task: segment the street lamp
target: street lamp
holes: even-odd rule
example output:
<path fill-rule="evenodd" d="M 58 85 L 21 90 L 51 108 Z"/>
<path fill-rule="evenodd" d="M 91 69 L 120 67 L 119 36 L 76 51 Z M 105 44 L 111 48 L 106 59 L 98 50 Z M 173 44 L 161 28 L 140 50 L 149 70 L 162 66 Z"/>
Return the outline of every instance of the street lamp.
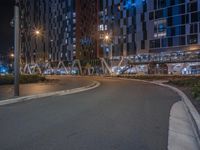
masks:
<path fill-rule="evenodd" d="M 109 35 L 106 35 L 105 38 L 106 41 L 109 40 Z"/>
<path fill-rule="evenodd" d="M 35 30 L 35 35 L 38 36 L 40 35 L 40 30 Z"/>
<path fill-rule="evenodd" d="M 15 55 L 14 60 L 14 96 L 19 96 L 19 83 L 20 67 L 20 22 L 19 5 L 19 0 L 17 0 L 15 1 L 14 14 L 14 57 Z"/>
<path fill-rule="evenodd" d="M 109 34 L 107 34 L 109 33 L 105 34 L 104 39 L 105 42 L 109 42 L 111 38 Z"/>
<path fill-rule="evenodd" d="M 111 60 L 112 58 L 112 46 L 111 35 L 108 33 L 106 33 L 103 39 L 105 43 L 104 44 L 104 50 L 106 50 L 105 47 L 106 45 L 109 46 L 109 52 L 110 56 L 109 56 Z"/>
<path fill-rule="evenodd" d="M 36 63 L 36 51 L 38 48 L 38 41 L 39 39 L 42 35 L 42 30 L 41 29 L 37 27 L 38 28 L 34 28 L 32 32 L 33 37 L 34 35 L 35 41 L 35 47 L 34 51 L 33 58 L 34 63 Z"/>
<path fill-rule="evenodd" d="M 14 54 L 12 52 L 10 55 L 11 58 L 14 58 Z"/>

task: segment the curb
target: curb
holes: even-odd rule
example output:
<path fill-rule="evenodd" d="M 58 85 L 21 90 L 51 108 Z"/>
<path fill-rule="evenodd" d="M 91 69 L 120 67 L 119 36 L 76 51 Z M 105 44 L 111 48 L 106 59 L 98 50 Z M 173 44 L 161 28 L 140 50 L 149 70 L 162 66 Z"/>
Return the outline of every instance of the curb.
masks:
<path fill-rule="evenodd" d="M 184 103 L 186 107 L 187 111 L 189 114 L 192 120 L 194 131 L 195 129 L 196 137 L 197 141 L 200 148 L 200 116 L 193 104 L 192 104 L 190 100 L 186 95 L 186 94 L 177 88 L 172 86 L 161 83 L 155 82 L 150 82 L 152 83 L 156 85 L 157 85 L 168 88 L 176 92 L 181 98 L 181 99 Z"/>
<path fill-rule="evenodd" d="M 194 131 L 196 135 L 195 135 L 199 146 L 200 148 L 200 116 L 193 104 L 192 104 L 190 100 L 186 95 L 186 94 L 177 88 L 166 84 L 163 84 L 162 80 L 161 82 L 152 81 L 148 81 L 136 79 L 119 78 L 117 79 L 126 80 L 138 81 L 141 82 L 148 83 L 160 86 L 171 89 L 172 90 L 180 96 L 182 101 L 183 101 L 186 107 L 187 111 L 191 118 L 192 122 L 192 126 L 194 129 Z M 112 77 L 106 77 L 109 78 L 114 78 Z"/>
<path fill-rule="evenodd" d="M 2 106 L 16 103 L 23 102 L 39 98 L 41 98 L 53 96 L 62 96 L 66 95 L 73 94 L 85 91 L 91 90 L 96 88 L 100 86 L 100 83 L 96 81 L 92 81 L 92 84 L 88 85 L 83 87 L 77 88 L 66 90 L 59 91 L 55 92 L 40 94 L 28 96 L 26 96 L 15 98 L 4 100 L 0 101 L 0 106 Z"/>

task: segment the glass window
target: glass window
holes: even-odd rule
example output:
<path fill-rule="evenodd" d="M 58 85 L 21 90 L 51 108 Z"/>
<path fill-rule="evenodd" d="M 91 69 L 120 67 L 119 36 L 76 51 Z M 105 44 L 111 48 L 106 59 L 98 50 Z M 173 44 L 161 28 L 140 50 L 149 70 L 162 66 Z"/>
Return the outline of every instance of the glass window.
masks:
<path fill-rule="evenodd" d="M 172 16 L 172 7 L 170 7 L 167 9 L 168 15 L 168 16 Z"/>
<path fill-rule="evenodd" d="M 147 31 L 145 29 L 143 32 L 143 39 L 146 40 L 147 40 Z"/>
<path fill-rule="evenodd" d="M 155 39 L 157 40 L 150 40 L 150 48 L 159 48 L 161 43 L 160 44 L 160 39 Z"/>
<path fill-rule="evenodd" d="M 167 39 L 165 38 L 161 40 L 162 42 L 162 47 L 167 47 Z"/>
<path fill-rule="evenodd" d="M 170 0 L 170 5 L 175 5 L 175 0 Z"/>
<path fill-rule="evenodd" d="M 154 18 L 154 12 L 150 12 L 149 15 L 149 20 L 153 20 Z"/>
<path fill-rule="evenodd" d="M 141 49 L 145 49 L 145 40 L 142 40 L 141 43 Z"/>
<path fill-rule="evenodd" d="M 161 8 L 166 7 L 166 0 L 158 0 L 158 8 Z"/>
<path fill-rule="evenodd" d="M 146 12 L 147 10 L 147 2 L 145 1 L 143 1 L 143 12 Z"/>
<path fill-rule="evenodd" d="M 191 22 L 197 22 L 198 20 L 198 13 L 196 11 L 195 13 L 191 13 Z"/>
<path fill-rule="evenodd" d="M 168 46 L 173 46 L 173 39 L 172 38 L 168 38 Z"/>
<path fill-rule="evenodd" d="M 198 25 L 196 24 L 191 24 L 190 27 L 190 33 L 197 33 L 198 31 Z"/>
<path fill-rule="evenodd" d="M 186 44 L 185 40 L 185 36 L 181 36 L 180 38 L 179 36 L 179 45 L 185 45 Z"/>
<path fill-rule="evenodd" d="M 166 29 L 165 24 L 158 24 L 158 32 L 164 32 Z"/>
<path fill-rule="evenodd" d="M 187 43 L 190 44 L 197 44 L 198 42 L 198 35 L 196 34 L 192 35 L 188 35 L 187 38 Z"/>
<path fill-rule="evenodd" d="M 155 19 L 162 18 L 163 16 L 163 10 L 159 10 L 155 12 Z"/>
<path fill-rule="evenodd" d="M 171 17 L 167 19 L 167 26 L 172 26 L 173 24 L 173 20 L 172 22 L 173 18 Z"/>
<path fill-rule="evenodd" d="M 172 12 L 173 15 L 184 14 L 185 12 L 185 5 L 180 5 L 172 7 L 172 11 L 173 13 Z"/>
<path fill-rule="evenodd" d="M 198 11 L 197 10 L 198 5 L 197 2 L 193 2 L 195 3 L 189 3 L 187 7 L 188 7 L 187 10 L 188 8 L 188 12 Z"/>
<path fill-rule="evenodd" d="M 176 35 L 181 35 L 185 34 L 185 26 L 180 26 L 176 27 Z"/>
<path fill-rule="evenodd" d="M 157 9 L 157 0 L 154 0 L 154 9 Z"/>
<path fill-rule="evenodd" d="M 180 35 L 182 35 L 186 33 L 185 30 L 185 26 L 181 26 L 180 29 Z"/>
<path fill-rule="evenodd" d="M 167 36 L 171 36 L 171 28 L 167 28 Z"/>
<path fill-rule="evenodd" d="M 150 40 L 150 48 L 155 48 L 155 40 Z"/>
<path fill-rule="evenodd" d="M 176 27 L 172 27 L 171 30 L 171 36 L 175 36 L 176 32 Z"/>

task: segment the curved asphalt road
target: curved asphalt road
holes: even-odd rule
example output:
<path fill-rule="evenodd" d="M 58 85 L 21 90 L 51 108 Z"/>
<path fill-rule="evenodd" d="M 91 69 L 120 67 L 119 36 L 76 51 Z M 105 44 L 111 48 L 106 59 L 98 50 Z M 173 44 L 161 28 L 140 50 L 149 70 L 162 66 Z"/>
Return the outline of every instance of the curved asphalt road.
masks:
<path fill-rule="evenodd" d="M 44 98 L 37 100 L 0 107 L 0 150 L 167 150 L 168 136 L 169 116 L 172 105 L 180 99 L 176 94 L 169 90 L 158 86 L 136 81 L 127 81 L 115 79 L 94 79 L 101 82 L 101 86 L 95 89 L 85 92 L 70 95 Z"/>

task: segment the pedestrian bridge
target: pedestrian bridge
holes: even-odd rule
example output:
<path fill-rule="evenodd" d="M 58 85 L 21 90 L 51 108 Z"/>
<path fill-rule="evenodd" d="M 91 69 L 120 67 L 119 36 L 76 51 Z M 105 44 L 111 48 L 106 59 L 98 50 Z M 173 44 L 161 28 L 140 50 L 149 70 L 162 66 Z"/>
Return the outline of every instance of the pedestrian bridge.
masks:
<path fill-rule="evenodd" d="M 41 74 L 84 74 L 89 75 L 110 74 L 114 75 L 125 74 L 185 74 L 183 75 L 192 74 L 200 74 L 200 51 L 192 51 L 190 52 L 173 52 L 169 53 L 147 54 L 140 54 L 126 57 L 122 57 L 104 58 L 100 58 L 93 63 L 95 61 L 86 62 L 88 63 L 83 63 L 78 60 L 74 60 L 70 65 L 62 61 L 56 63 L 48 62 L 44 64 L 25 64 L 21 69 L 21 73 L 34 74 L 38 73 Z"/>

